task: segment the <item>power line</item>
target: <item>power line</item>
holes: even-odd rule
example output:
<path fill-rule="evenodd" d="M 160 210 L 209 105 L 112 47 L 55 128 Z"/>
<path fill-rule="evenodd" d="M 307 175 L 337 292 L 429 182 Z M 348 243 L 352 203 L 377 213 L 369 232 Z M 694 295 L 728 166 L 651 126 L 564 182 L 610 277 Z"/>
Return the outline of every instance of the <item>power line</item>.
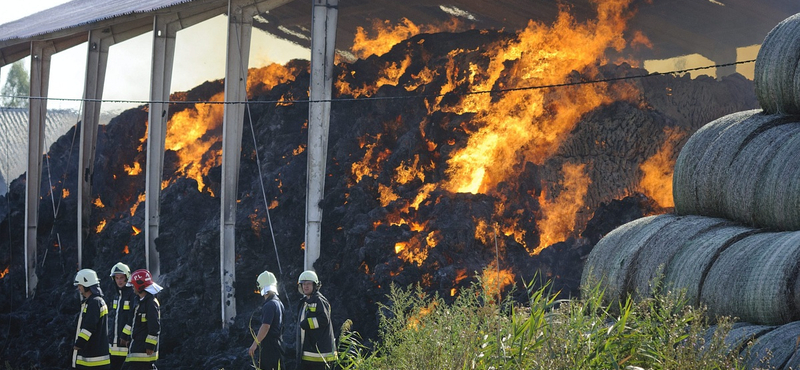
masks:
<path fill-rule="evenodd" d="M 444 94 L 422 94 L 376 97 L 338 98 L 315 100 L 306 99 L 296 100 L 286 100 L 282 99 L 276 100 L 246 101 L 162 101 L 140 100 L 94 99 L 78 98 L 62 98 L 0 95 L 0 98 L 15 98 L 37 100 L 47 100 L 71 102 L 125 103 L 130 104 L 149 104 L 153 103 L 170 104 L 196 104 L 219 105 L 258 104 L 280 104 L 278 105 L 334 102 L 363 101 L 390 100 L 403 100 L 441 97 L 448 94 L 460 96 L 503 93 L 517 91 L 546 89 L 622 81 L 667 75 L 677 75 L 695 71 L 706 70 L 756 62 L 756 59 L 743 61 L 690 68 L 665 72 L 654 72 L 646 74 L 591 80 L 532 86 L 485 90 L 459 93 L 451 92 Z"/>

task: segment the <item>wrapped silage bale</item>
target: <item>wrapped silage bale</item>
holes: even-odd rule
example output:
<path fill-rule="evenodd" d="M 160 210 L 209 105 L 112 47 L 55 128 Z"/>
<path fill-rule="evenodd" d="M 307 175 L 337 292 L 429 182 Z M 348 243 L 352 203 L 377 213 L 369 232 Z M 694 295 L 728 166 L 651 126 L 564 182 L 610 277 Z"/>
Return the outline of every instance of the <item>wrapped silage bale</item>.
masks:
<path fill-rule="evenodd" d="M 725 347 L 729 352 L 740 352 L 750 341 L 754 340 L 767 333 L 779 327 L 777 326 L 758 325 L 744 322 L 737 322 L 732 325 L 730 331 L 728 332 L 723 340 Z M 710 343 L 717 329 L 717 325 L 712 325 L 707 331 L 704 338 L 706 343 Z"/>
<path fill-rule="evenodd" d="M 744 363 L 746 368 L 751 369 L 788 369 L 787 364 L 798 348 L 798 337 L 800 337 L 800 322 L 793 322 L 779 327 L 757 338 L 753 343 L 752 347 L 743 349 L 741 354 L 745 359 Z"/>
<path fill-rule="evenodd" d="M 600 288 L 605 291 L 604 301 L 614 304 L 623 302 L 627 295 L 626 286 L 630 269 L 635 267 L 633 263 L 636 259 L 636 255 L 649 238 L 666 225 L 677 220 L 676 216 L 669 214 L 644 217 L 625 224 L 611 231 L 600 240 L 591 251 L 586 261 L 582 275 L 581 284 L 582 290 L 586 291 L 599 284 Z"/>
<path fill-rule="evenodd" d="M 712 143 L 727 129 L 761 112 L 761 110 L 750 110 L 730 114 L 713 121 L 701 127 L 690 137 L 681 150 L 674 166 L 673 177 L 673 194 L 675 209 L 678 214 L 702 214 L 697 197 L 697 183 L 701 177 L 707 176 L 704 173 L 697 171 L 698 164 Z"/>
<path fill-rule="evenodd" d="M 690 239 L 679 248 L 668 265 L 664 274 L 664 282 L 667 289 L 674 291 L 683 291 L 689 305 L 698 306 L 700 298 L 700 293 L 703 282 L 714 261 L 718 258 L 719 254 L 734 243 L 749 235 L 758 232 L 758 230 L 730 223 L 720 224 L 716 227 L 710 228 Z"/>
<path fill-rule="evenodd" d="M 774 157 L 767 165 L 762 177 L 763 181 L 756 188 L 755 200 L 753 206 L 753 210 L 756 224 L 763 225 L 768 225 L 779 230 L 800 230 L 800 135 L 795 135 L 784 142 L 776 152 Z"/>
<path fill-rule="evenodd" d="M 778 153 L 783 144 L 800 132 L 800 120 L 796 117 L 755 113 L 741 120 L 741 116 L 727 116 L 715 121 L 715 127 L 722 130 L 698 132 L 691 137 L 680 153 L 676 162 L 673 181 L 673 192 L 676 213 L 683 215 L 688 214 L 696 214 L 730 219 L 760 227 L 776 227 L 772 225 L 753 225 L 755 219 L 753 207 L 756 191 L 762 182 L 767 166 Z M 690 178 L 682 174 L 689 171 L 695 171 Z M 691 144 L 697 138 L 703 145 Z M 714 136 L 713 140 L 702 137 L 706 135 Z"/>
<path fill-rule="evenodd" d="M 641 246 L 640 251 L 633 262 L 635 267 L 630 274 L 630 281 L 627 287 L 628 291 L 638 298 L 647 298 L 652 296 L 653 292 L 652 284 L 657 279 L 663 278 L 666 270 L 671 262 L 676 252 L 693 238 L 706 231 L 722 224 L 729 224 L 726 220 L 693 215 L 688 216 L 676 216 L 674 221 L 664 226 Z"/>
<path fill-rule="evenodd" d="M 792 148 L 784 145 L 792 139 L 800 136 L 800 120 L 795 117 L 784 116 L 776 118 L 772 121 L 776 125 L 753 136 L 751 140 L 745 142 L 728 169 L 726 179 L 720 190 L 724 197 L 723 217 L 742 222 L 746 224 L 767 227 L 775 227 L 779 225 L 767 224 L 757 224 L 757 220 L 766 219 L 755 214 L 762 210 L 756 207 L 757 193 L 764 191 L 764 183 L 768 182 L 767 174 L 778 177 L 775 183 L 791 181 L 790 173 L 777 173 L 768 171 L 769 166 L 776 156 L 787 150 L 791 150 L 796 157 L 800 152 L 800 146 Z M 798 194 L 782 193 L 777 188 L 775 192 L 770 195 L 761 195 L 760 198 L 769 197 L 777 202 L 786 203 L 781 196 L 798 198 Z M 784 216 L 783 212 L 795 210 L 781 209 L 775 209 L 767 212 L 780 212 Z M 790 229 L 778 228 L 782 230 L 798 230 Z"/>
<path fill-rule="evenodd" d="M 702 304 L 707 304 L 710 315 L 734 316 L 743 321 L 767 325 L 781 325 L 800 318 L 795 283 L 800 265 L 800 232 L 767 232 L 748 236 L 734 243 L 722 252 L 712 265 L 703 283 L 700 296 Z"/>
<path fill-rule="evenodd" d="M 781 22 L 769 32 L 761 46 L 756 60 L 754 72 L 754 82 L 756 95 L 761 106 L 766 113 L 800 114 L 800 69 L 798 69 L 800 58 L 800 14 L 796 14 Z"/>

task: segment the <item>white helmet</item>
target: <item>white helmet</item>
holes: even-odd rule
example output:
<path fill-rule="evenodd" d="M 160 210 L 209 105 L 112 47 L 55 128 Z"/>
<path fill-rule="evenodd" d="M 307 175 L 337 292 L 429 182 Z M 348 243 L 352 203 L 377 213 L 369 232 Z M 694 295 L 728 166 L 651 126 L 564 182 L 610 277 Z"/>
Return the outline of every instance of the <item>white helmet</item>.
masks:
<path fill-rule="evenodd" d="M 78 271 L 75 277 L 74 286 L 82 285 L 87 288 L 95 285 L 99 284 L 99 279 L 95 271 L 90 269 L 83 269 Z"/>
<path fill-rule="evenodd" d="M 262 296 L 266 295 L 267 293 L 271 291 L 277 295 L 277 280 L 274 274 L 268 271 L 263 271 L 257 278 L 258 288 Z"/>
<path fill-rule="evenodd" d="M 131 274 L 130 268 L 125 264 L 121 262 L 119 262 L 113 266 L 111 270 L 110 277 L 114 277 L 115 274 L 125 274 L 128 280 L 130 280 Z"/>
<path fill-rule="evenodd" d="M 302 295 L 303 291 L 302 286 L 302 282 L 309 281 L 314 283 L 314 291 L 318 291 L 321 286 L 321 283 L 316 273 L 312 270 L 306 270 L 299 275 L 298 282 L 298 290 Z"/>

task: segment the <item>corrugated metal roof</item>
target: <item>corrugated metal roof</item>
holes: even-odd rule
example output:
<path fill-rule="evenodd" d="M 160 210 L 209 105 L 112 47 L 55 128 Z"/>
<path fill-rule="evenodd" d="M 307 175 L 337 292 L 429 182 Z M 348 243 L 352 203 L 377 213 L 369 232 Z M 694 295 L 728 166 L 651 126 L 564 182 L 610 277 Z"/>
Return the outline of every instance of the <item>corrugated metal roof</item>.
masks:
<path fill-rule="evenodd" d="M 12 22 L 0 25 L 0 42 L 18 39 L 26 39 L 36 36 L 77 27 L 116 17 L 138 13 L 144 13 L 180 4 L 192 2 L 194 0 L 74 0 Z"/>

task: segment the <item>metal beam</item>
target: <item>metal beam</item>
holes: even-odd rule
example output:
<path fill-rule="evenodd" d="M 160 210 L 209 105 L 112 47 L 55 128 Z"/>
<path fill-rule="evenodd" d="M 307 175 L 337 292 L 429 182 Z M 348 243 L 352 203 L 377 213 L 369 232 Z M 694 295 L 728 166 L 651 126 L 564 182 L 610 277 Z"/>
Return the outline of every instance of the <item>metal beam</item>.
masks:
<path fill-rule="evenodd" d="M 220 258 L 222 318 L 223 328 L 231 324 L 236 314 L 235 289 L 235 240 L 236 206 L 238 191 L 238 178 L 245 104 L 225 104 L 223 116 L 223 140 L 221 174 L 221 239 Z M 257 10 L 251 5 L 253 1 L 241 0 L 230 0 L 228 12 L 228 33 L 226 57 L 226 70 L 224 90 L 226 102 L 247 101 L 246 88 L 249 53 L 253 18 Z"/>
<path fill-rule="evenodd" d="M 151 67 L 150 102 L 148 117 L 148 133 L 146 166 L 145 219 L 147 223 L 145 230 L 146 249 L 145 247 L 146 267 L 157 281 L 160 274 L 160 265 L 159 254 L 156 248 L 155 241 L 159 233 L 159 221 L 160 213 L 159 204 L 161 189 L 161 183 L 164 161 L 165 141 L 169 106 L 167 102 L 170 96 L 171 83 L 177 32 L 182 28 L 178 16 L 158 16 L 154 16 L 153 42 L 153 50 Z"/>
<path fill-rule="evenodd" d="M 324 196 L 324 191 L 328 137 L 330 118 L 330 105 L 338 11 L 338 0 L 313 0 L 311 54 L 311 77 L 308 134 L 308 155 L 307 174 L 305 244 L 304 269 L 313 269 L 313 265 L 320 255 L 322 211 L 320 204 Z"/>
<path fill-rule="evenodd" d="M 30 69 L 30 88 L 29 111 L 28 164 L 27 168 L 25 208 L 26 215 L 24 245 L 26 280 L 26 297 L 33 297 L 38 280 L 36 269 L 38 238 L 38 213 L 41 188 L 42 161 L 44 148 L 47 101 L 48 89 L 51 57 L 55 52 L 55 48 L 52 42 L 31 42 L 30 49 L 31 60 Z"/>

